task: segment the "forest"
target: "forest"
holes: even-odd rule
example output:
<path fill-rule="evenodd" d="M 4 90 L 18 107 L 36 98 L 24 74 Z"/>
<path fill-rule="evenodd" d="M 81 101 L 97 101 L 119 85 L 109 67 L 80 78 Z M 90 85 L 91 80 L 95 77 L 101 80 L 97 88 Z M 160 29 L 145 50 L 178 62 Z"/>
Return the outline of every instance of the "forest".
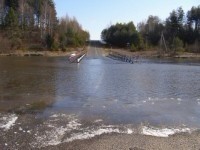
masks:
<path fill-rule="evenodd" d="M 67 16 L 59 19 L 58 20 L 56 11 L 55 4 L 53 0 L 0 0 L 0 52 L 7 52 L 17 50 L 59 50 L 66 51 L 68 47 L 76 47 L 83 46 L 88 39 L 89 41 L 89 32 L 83 30 L 76 18 L 71 18 Z"/>
<path fill-rule="evenodd" d="M 90 39 L 90 35 L 88 31 L 85 31 L 75 17 L 66 16 L 58 19 L 55 4 L 53 0 L 0 0 L 0 52 L 2 53 L 17 50 L 29 51 L 34 50 L 40 51 L 41 50 L 47 50 L 56 51 L 58 50 L 67 51 L 69 47 L 83 47 Z M 186 12 L 180 7 L 170 12 L 168 17 L 164 20 L 162 20 L 157 16 L 150 15 L 146 20 L 139 23 L 135 26 L 134 22 L 130 21 L 129 23 L 119 23 L 110 26 L 102 31 L 101 35 L 101 39 L 106 42 L 108 46 L 124 48 L 128 48 L 132 51 L 139 51 L 151 49 L 162 49 L 166 52 L 173 53 L 185 51 L 192 52 L 200 52 L 200 5 L 198 6 L 194 6 Z"/>
<path fill-rule="evenodd" d="M 145 50 L 150 49 L 157 49 L 161 48 L 163 51 L 174 54 L 179 51 L 181 52 L 185 51 L 194 52 L 200 52 L 200 5 L 196 7 L 195 6 L 190 9 L 186 14 L 181 7 L 177 8 L 178 9 L 172 11 L 169 16 L 163 21 L 157 16 L 149 16 L 147 20 L 139 23 L 136 28 L 133 22 L 125 23 L 119 23 L 110 26 L 102 31 L 101 35 L 101 39 L 106 42 L 109 46 L 125 48 L 129 47 L 131 51 Z"/>

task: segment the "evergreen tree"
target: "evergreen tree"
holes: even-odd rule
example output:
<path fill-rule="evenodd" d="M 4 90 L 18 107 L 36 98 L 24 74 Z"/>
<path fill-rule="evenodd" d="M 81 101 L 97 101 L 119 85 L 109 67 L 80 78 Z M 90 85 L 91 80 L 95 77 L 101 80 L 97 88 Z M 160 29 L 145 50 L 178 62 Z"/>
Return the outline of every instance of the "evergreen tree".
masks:
<path fill-rule="evenodd" d="M 18 25 L 18 19 L 16 14 L 13 8 L 11 7 L 8 12 L 8 13 L 5 18 L 5 27 L 7 28 L 8 27 L 12 29 L 16 28 Z"/>
<path fill-rule="evenodd" d="M 19 2 L 18 4 L 19 0 L 5 0 L 5 6 L 9 8 L 10 9 L 11 7 L 14 11 L 18 11 L 17 10 L 19 6 Z"/>

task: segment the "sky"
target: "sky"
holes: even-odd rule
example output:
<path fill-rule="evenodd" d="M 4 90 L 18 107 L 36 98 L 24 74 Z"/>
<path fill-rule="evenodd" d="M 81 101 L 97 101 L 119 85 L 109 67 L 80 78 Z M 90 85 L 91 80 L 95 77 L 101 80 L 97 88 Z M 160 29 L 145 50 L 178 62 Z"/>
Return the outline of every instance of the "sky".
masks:
<path fill-rule="evenodd" d="M 190 10 L 192 6 L 196 6 L 200 5 L 200 0 L 54 0 L 56 5 L 57 15 L 58 18 L 64 17 L 67 15 L 71 17 L 75 17 L 82 26 L 82 28 L 90 33 L 90 39 L 95 40 L 100 40 L 101 31 L 106 28 L 113 24 L 120 23 L 127 23 L 133 21 L 136 27 L 138 23 L 147 20 L 148 16 L 151 15 L 158 16 L 161 20 L 165 20 L 169 15 L 172 10 L 176 9 L 181 6 L 186 14 L 188 10 Z"/>

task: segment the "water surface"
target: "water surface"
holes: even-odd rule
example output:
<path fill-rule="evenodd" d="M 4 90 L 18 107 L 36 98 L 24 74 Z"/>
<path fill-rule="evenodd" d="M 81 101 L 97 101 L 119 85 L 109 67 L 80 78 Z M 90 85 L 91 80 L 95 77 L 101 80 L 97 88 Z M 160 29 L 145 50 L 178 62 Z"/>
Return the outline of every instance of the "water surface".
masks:
<path fill-rule="evenodd" d="M 68 123 L 68 128 L 71 127 L 70 130 L 83 126 L 80 131 L 82 132 L 83 128 L 88 131 L 93 130 L 98 126 L 107 125 L 119 126 L 124 125 L 138 125 L 142 123 L 149 124 L 153 126 L 185 126 L 193 128 L 200 128 L 200 60 L 193 61 L 185 59 L 181 60 L 168 59 L 164 60 L 158 59 L 142 59 L 136 63 L 130 64 L 105 57 L 101 49 L 90 48 L 88 54 L 79 64 L 73 63 L 69 63 L 65 57 L 0 57 L 0 114 L 13 113 L 26 115 L 32 113 L 39 118 L 43 120 L 43 125 L 49 125 L 41 129 L 37 127 L 37 132 L 56 125 L 62 127 Z M 65 135 L 70 140 L 72 133 Z M 60 118 L 52 121 L 51 119 L 60 116 Z M 62 135 L 69 131 L 67 128 Z M 73 117 L 74 121 L 69 122 Z M 76 125 L 72 126 L 73 122 Z"/>

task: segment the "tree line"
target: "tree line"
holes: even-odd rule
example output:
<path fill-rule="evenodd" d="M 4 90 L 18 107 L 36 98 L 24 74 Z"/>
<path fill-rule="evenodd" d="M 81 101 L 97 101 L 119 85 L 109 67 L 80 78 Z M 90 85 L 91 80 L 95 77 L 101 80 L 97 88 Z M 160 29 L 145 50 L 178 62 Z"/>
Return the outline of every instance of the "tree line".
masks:
<path fill-rule="evenodd" d="M 0 51 L 7 50 L 16 50 L 21 49 L 19 50 L 28 49 L 41 50 L 46 49 L 57 50 L 61 49 L 62 50 L 66 50 L 70 46 L 76 47 L 77 46 L 81 46 L 85 44 L 85 41 L 89 39 L 89 33 L 83 30 L 81 26 L 75 18 L 66 17 L 65 19 L 58 19 L 54 1 L 52 0 L 0 0 L 0 40 L 2 41 L 0 45 Z"/>
<path fill-rule="evenodd" d="M 101 36 L 102 40 L 106 41 L 108 43 L 113 46 L 124 47 L 131 45 L 132 48 L 138 47 L 136 48 L 142 48 L 143 42 L 142 38 L 138 31 L 136 29 L 135 24 L 134 26 L 133 22 L 130 22 L 126 24 L 118 23 L 116 25 L 112 25 L 108 28 L 103 30 Z"/>
<path fill-rule="evenodd" d="M 177 8 L 177 9 L 172 11 L 165 21 L 161 21 L 161 19 L 157 16 L 149 16 L 147 21 L 140 22 L 137 26 L 137 31 L 132 21 L 128 23 L 122 24 L 118 23 L 107 28 L 102 31 L 101 36 L 102 40 L 104 40 L 107 44 L 120 47 L 125 47 L 129 46 L 132 51 L 139 50 L 143 50 L 153 48 L 161 48 L 165 51 L 171 53 L 175 53 L 178 51 L 183 51 L 200 52 L 200 5 L 196 7 L 195 6 L 190 9 L 186 14 L 181 7 Z"/>

